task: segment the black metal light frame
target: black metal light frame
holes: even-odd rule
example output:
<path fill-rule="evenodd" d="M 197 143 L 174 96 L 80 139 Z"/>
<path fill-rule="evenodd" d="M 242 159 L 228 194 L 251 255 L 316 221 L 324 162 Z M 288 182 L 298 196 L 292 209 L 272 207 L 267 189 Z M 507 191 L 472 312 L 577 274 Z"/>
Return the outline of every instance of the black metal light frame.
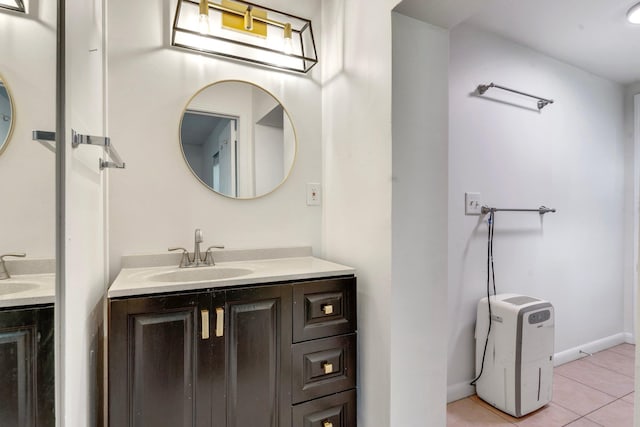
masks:
<path fill-rule="evenodd" d="M 184 4 L 198 8 L 200 2 L 196 0 L 178 0 L 176 11 L 174 18 L 171 40 L 171 45 L 189 50 L 256 64 L 273 68 L 300 73 L 307 73 L 318 61 L 315 41 L 310 20 L 252 3 L 240 0 L 234 0 L 242 4 L 288 17 L 293 21 L 302 24 L 292 28 L 293 37 L 297 37 L 300 45 L 300 53 L 287 53 L 282 50 L 261 46 L 226 37 L 208 34 L 202 34 L 194 28 L 187 28 L 179 24 L 180 15 Z M 262 60 L 229 53 L 215 51 L 195 46 L 188 45 L 176 40 L 176 36 L 181 33 L 187 34 L 207 39 L 219 41 L 251 50 L 257 50 L 300 60 L 300 68 L 279 64 L 275 61 Z M 269 27 L 274 25 L 266 22 Z M 209 9 L 217 12 L 213 7 Z M 304 43 L 306 38 L 308 42 Z"/>

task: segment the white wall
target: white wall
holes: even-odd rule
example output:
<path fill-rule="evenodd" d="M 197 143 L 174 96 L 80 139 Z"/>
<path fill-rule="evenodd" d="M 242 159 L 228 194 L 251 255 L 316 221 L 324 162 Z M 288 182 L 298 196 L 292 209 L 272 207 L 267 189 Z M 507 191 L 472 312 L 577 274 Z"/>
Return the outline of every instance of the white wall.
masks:
<path fill-rule="evenodd" d="M 623 90 L 620 86 L 496 36 L 464 26 L 452 30 L 450 53 L 449 250 L 449 397 L 468 391 L 467 384 L 473 377 L 475 304 L 486 293 L 486 222 L 476 216 L 464 216 L 464 191 L 480 192 L 484 203 L 499 207 L 537 207 L 542 204 L 558 209 L 557 213 L 540 217 L 536 214 L 497 213 L 494 252 L 498 292 L 522 293 L 550 300 L 556 309 L 556 332 L 555 351 L 560 352 L 620 333 L 624 326 L 623 304 L 624 292 L 624 168 L 625 140 L 623 136 Z M 492 89 L 483 98 L 472 94 L 478 84 L 492 82 L 555 99 L 555 103 L 538 112 L 532 100 Z"/>
<path fill-rule="evenodd" d="M 66 177 L 65 226 L 65 272 L 64 293 L 59 300 L 64 320 L 62 361 L 64 372 L 64 380 L 63 410 L 57 414 L 58 422 L 66 427 L 96 426 L 101 420 L 102 409 L 101 405 L 103 321 L 104 313 L 103 306 L 106 287 L 105 262 L 105 175 L 109 172 L 99 170 L 98 159 L 103 156 L 102 149 L 94 146 L 81 146 L 75 149 L 71 148 L 71 128 L 83 134 L 99 136 L 104 135 L 104 68 L 103 21 L 102 0 L 67 0 L 65 11 L 66 17 L 66 158 L 65 173 Z"/>
<path fill-rule="evenodd" d="M 372 2 L 364 0 L 323 0 L 323 24 L 327 29 L 321 39 L 323 81 L 322 126 L 324 179 L 323 218 L 323 256 L 355 267 L 358 271 L 359 377 L 359 425 L 384 427 L 390 424 L 391 290 L 391 35 L 391 10 L 396 2 L 391 0 Z"/>
<path fill-rule="evenodd" d="M 32 130 L 55 131 L 56 2 L 38 2 L 38 7 L 31 7 L 28 15 L 6 11 L 0 12 L 0 74 L 13 98 L 15 123 L 12 136 L 0 157 L 0 254 L 12 252 L 25 252 L 28 258 L 55 258 L 55 154 L 31 139 Z"/>
<path fill-rule="evenodd" d="M 634 300 L 635 301 L 638 276 L 637 270 L 639 257 L 638 242 L 640 231 L 640 145 L 636 146 L 634 139 L 635 135 L 635 116 L 634 99 L 635 95 L 640 94 L 640 82 L 625 87 L 625 102 L 624 109 L 625 113 L 624 136 L 626 141 L 624 154 L 625 164 L 625 228 L 633 231 L 625 233 L 624 260 L 625 281 L 624 294 L 624 330 L 630 342 L 635 342 L 635 330 L 634 326 L 636 317 Z"/>
<path fill-rule="evenodd" d="M 635 149 L 635 158 L 637 159 L 640 154 L 638 147 L 640 147 L 640 83 L 628 88 L 627 94 L 634 93 L 633 97 L 633 108 L 632 106 L 633 116 L 631 121 L 632 127 L 633 138 Z M 637 269 L 635 279 L 631 286 L 631 292 L 634 296 L 634 324 L 635 328 L 634 333 L 634 343 L 637 334 L 640 329 L 640 317 L 637 312 L 637 308 L 640 304 L 640 295 L 638 292 Z M 635 366 L 636 380 L 636 388 L 640 378 L 640 347 L 636 346 L 636 362 Z M 634 420 L 640 420 L 640 398 L 636 395 L 634 403 Z M 638 194 L 634 199 L 636 200 L 634 211 L 636 222 L 634 226 L 635 235 L 637 239 L 638 219 L 637 213 L 638 207 L 637 199 Z M 637 177 L 640 173 L 638 169 L 640 165 L 636 162 L 636 169 L 634 175 Z M 635 257 L 635 262 L 638 262 L 637 254 L 638 248 L 636 245 L 634 253 Z"/>
<path fill-rule="evenodd" d="M 283 172 L 284 168 L 284 133 L 282 128 L 278 128 L 256 124 L 255 127 L 255 142 L 254 149 L 256 185 L 256 194 L 264 194 L 276 188 L 286 175 Z"/>
<path fill-rule="evenodd" d="M 391 425 L 405 427 L 442 426 L 446 425 L 446 363 L 447 329 L 444 325 L 447 318 L 447 274 L 448 172 L 448 88 L 449 34 L 446 30 L 394 13 L 393 18 L 393 113 L 392 118 L 393 140 L 392 269 L 391 339 Z"/>
<path fill-rule="evenodd" d="M 202 228 L 206 244 L 223 244 L 229 247 L 268 247 L 288 245 L 311 245 L 317 251 L 320 246 L 321 224 L 321 209 L 306 206 L 305 187 L 306 182 L 319 182 L 322 175 L 321 152 L 321 89 L 318 80 L 321 68 L 313 69 L 309 75 L 291 74 L 189 52 L 168 46 L 175 1 L 151 2 L 133 2 L 126 0 L 110 0 L 108 13 L 109 23 L 113 30 L 109 34 L 109 133 L 128 167 L 110 175 L 110 275 L 112 280 L 119 271 L 121 255 L 136 253 L 163 253 L 170 245 L 192 248 L 194 228 Z M 290 177 L 276 192 L 255 200 L 233 200 L 214 193 L 199 183 L 191 174 L 181 155 L 178 139 L 178 130 L 181 114 L 190 97 L 205 85 L 224 79 L 239 79 L 254 82 L 275 95 L 287 109 L 296 128 L 299 145 L 297 160 Z M 269 0 L 264 5 L 313 19 L 313 31 L 321 38 L 320 17 L 321 3 L 314 0 L 292 2 L 284 0 Z"/>

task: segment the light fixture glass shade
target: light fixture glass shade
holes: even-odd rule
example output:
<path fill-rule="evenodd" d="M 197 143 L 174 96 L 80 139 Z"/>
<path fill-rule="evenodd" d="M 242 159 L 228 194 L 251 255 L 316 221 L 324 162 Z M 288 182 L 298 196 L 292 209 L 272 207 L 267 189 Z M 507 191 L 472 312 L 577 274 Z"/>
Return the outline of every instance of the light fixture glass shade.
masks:
<path fill-rule="evenodd" d="M 8 9 L 11 10 L 25 13 L 26 11 L 25 6 L 23 0 L 0 0 L 0 8 Z"/>
<path fill-rule="evenodd" d="M 195 0 L 178 0 L 173 26 L 171 44 L 178 47 L 205 53 L 277 68 L 285 70 L 306 73 L 318 62 L 316 48 L 310 20 L 298 17 L 244 1 L 214 0 L 209 1 L 209 30 L 204 32 L 200 19 L 200 2 Z M 237 18 L 244 24 L 247 10 L 251 19 L 251 28 L 234 28 L 227 25 L 228 17 Z M 232 8 L 236 10 L 235 15 L 231 12 Z"/>
<path fill-rule="evenodd" d="M 640 24 L 640 3 L 638 3 L 630 9 L 627 13 L 627 18 L 630 23 L 636 24 Z"/>

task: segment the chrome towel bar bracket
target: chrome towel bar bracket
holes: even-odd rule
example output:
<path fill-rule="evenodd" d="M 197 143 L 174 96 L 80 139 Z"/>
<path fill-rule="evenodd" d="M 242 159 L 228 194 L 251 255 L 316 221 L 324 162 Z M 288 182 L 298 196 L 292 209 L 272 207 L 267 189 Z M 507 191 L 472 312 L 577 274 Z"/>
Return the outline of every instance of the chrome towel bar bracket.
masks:
<path fill-rule="evenodd" d="M 113 168 L 124 169 L 125 165 L 114 146 L 111 143 L 109 137 L 100 137 L 80 134 L 73 130 L 72 131 L 72 147 L 75 148 L 82 144 L 87 145 L 103 146 L 105 152 L 112 161 L 107 161 L 103 159 L 99 159 L 99 166 L 101 170 L 105 168 Z"/>
<path fill-rule="evenodd" d="M 554 100 L 540 97 L 520 91 L 512 89 L 499 85 L 497 85 L 492 82 L 491 84 L 485 85 L 482 84 L 478 85 L 477 90 L 480 95 L 484 95 L 487 90 L 491 88 L 495 88 L 507 91 L 528 97 L 533 98 L 538 100 L 537 105 L 539 111 L 546 106 L 550 104 L 554 103 Z"/>
<path fill-rule="evenodd" d="M 499 208 L 485 206 L 481 206 L 481 214 L 485 215 L 491 212 L 505 211 L 512 212 L 537 212 L 541 215 L 548 213 L 555 213 L 556 209 L 552 208 L 548 208 L 544 206 L 540 206 L 539 208 L 535 209 L 521 209 Z"/>
<path fill-rule="evenodd" d="M 55 142 L 56 144 L 56 133 L 51 131 L 33 130 L 32 133 L 32 140 L 36 141 L 43 145 L 47 149 L 55 153 L 56 149 Z"/>

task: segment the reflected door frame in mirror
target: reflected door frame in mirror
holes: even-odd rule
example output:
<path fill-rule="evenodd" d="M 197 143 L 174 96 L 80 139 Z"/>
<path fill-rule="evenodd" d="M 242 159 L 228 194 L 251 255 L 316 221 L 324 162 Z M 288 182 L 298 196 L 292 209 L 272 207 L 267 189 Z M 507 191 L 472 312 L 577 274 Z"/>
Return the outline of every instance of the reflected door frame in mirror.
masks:
<path fill-rule="evenodd" d="M 182 113 L 179 126 L 179 146 L 186 164 L 200 183 L 216 193 L 232 199 L 254 199 L 270 194 L 283 185 L 291 173 L 297 154 L 297 136 L 291 117 L 285 107 L 273 94 L 257 84 L 240 80 L 222 80 L 207 85 L 196 92 L 188 101 Z"/>
<path fill-rule="evenodd" d="M 5 78 L 0 73 L 0 156 L 4 152 L 10 141 L 13 132 L 15 121 L 15 104 L 8 84 Z"/>
<path fill-rule="evenodd" d="M 9 1 L 5 0 L 0 0 L 0 8 L 17 12 L 26 13 L 26 9 L 23 0 L 13 0 Z"/>

